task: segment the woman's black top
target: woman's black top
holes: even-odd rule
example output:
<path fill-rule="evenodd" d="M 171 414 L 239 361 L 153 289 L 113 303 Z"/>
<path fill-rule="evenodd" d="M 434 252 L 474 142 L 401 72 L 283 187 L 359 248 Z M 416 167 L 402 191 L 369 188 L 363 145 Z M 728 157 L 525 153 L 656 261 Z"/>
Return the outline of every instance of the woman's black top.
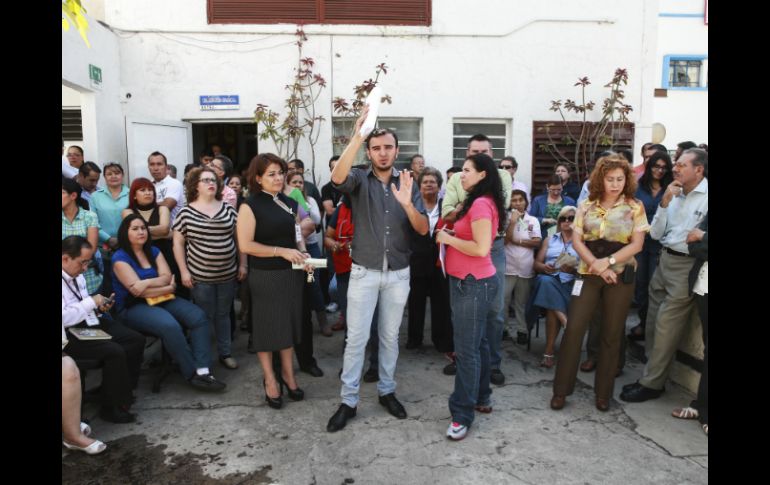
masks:
<path fill-rule="evenodd" d="M 256 220 L 256 225 L 254 237 L 254 241 L 267 246 L 283 248 L 296 248 L 295 232 L 296 216 L 299 204 L 294 200 L 281 193 L 276 197 L 292 210 L 291 214 L 274 201 L 272 195 L 261 191 L 256 194 L 250 196 L 244 201 L 251 208 Z M 257 257 L 249 255 L 248 259 L 250 268 L 261 270 L 282 270 L 291 268 L 291 263 L 281 257 Z"/>

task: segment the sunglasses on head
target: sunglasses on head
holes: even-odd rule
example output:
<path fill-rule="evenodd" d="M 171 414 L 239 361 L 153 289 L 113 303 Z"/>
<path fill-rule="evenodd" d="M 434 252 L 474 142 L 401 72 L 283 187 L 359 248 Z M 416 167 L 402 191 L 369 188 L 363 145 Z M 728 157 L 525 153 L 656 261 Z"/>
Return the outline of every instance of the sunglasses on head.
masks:
<path fill-rule="evenodd" d="M 565 221 L 573 222 L 575 217 L 574 215 L 572 216 L 562 216 L 558 218 L 558 222 L 567 222 Z"/>

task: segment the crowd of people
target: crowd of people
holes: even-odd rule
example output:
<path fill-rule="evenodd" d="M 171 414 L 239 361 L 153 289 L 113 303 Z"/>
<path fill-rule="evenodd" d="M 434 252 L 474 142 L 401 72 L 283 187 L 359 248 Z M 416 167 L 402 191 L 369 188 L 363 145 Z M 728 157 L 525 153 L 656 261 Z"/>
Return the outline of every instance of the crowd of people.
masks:
<path fill-rule="evenodd" d="M 313 355 L 313 314 L 323 337 L 345 330 L 341 370 L 341 405 L 327 423 L 328 432 L 340 431 L 357 413 L 361 381 L 377 383 L 380 404 L 392 415 L 403 420 L 408 413 L 396 396 L 395 374 L 399 352 L 399 327 L 408 308 L 406 350 L 422 348 L 427 298 L 431 303 L 431 344 L 449 360 L 442 373 L 455 376 L 448 404 L 452 417 L 446 435 L 453 440 L 464 439 L 477 413 L 493 413 L 493 385 L 503 385 L 501 342 L 506 338 L 528 347 L 533 327 L 545 316 L 545 350 L 539 365 L 555 370 L 550 408 L 561 410 L 573 392 L 578 371 L 595 372 L 595 405 L 601 411 L 608 411 L 616 377 L 623 371 L 626 347 L 625 324 L 630 308 L 637 307 L 641 323 L 627 335 L 631 342 L 644 340 L 646 363 L 641 380 L 623 388 L 620 399 L 635 403 L 659 397 L 691 316 L 701 319 L 705 352 L 697 400 L 671 412 L 677 418 L 698 419 L 708 433 L 708 253 L 708 148 L 683 141 L 672 158 L 663 144 L 644 144 L 643 163 L 635 167 L 628 150 L 601 153 L 584 185 L 571 177 L 569 164 L 558 163 L 539 196 L 514 177 L 519 164 L 511 155 L 494 162 L 491 140 L 481 133 L 470 138 L 462 165 L 442 173 L 415 154 L 407 171 L 393 168 L 399 152 L 397 133 L 385 128 L 361 135 L 366 108 L 343 152 L 330 160 L 331 181 L 320 189 L 304 178 L 304 163 L 265 153 L 254 156 L 244 173 L 236 174 L 233 161 L 220 151 L 204 151 L 197 162 L 186 165 L 182 182 L 160 151 L 148 155 L 149 178 L 137 177 L 127 187 L 121 164 L 86 162 L 82 148 L 70 146 L 62 166 L 62 441 L 67 448 L 97 455 L 107 448 L 80 419 L 81 387 L 78 366 L 88 360 L 98 361 L 103 368 L 99 417 L 116 424 L 135 421 L 132 406 L 147 337 L 157 337 L 191 387 L 219 393 L 228 387 L 212 370 L 212 347 L 226 372 L 240 368 L 231 348 L 236 327 L 235 300 L 240 299 L 242 328 L 249 332 L 248 352 L 257 354 L 267 406 L 282 409 L 284 392 L 292 402 L 306 398 L 295 373 L 295 354 L 301 371 L 317 378 L 323 375 Z M 355 165 L 356 156 L 363 145 L 370 164 Z M 328 322 L 326 313 L 340 310 L 337 323 Z M 580 363 L 586 333 L 588 358 Z M 363 373 L 368 348 L 370 368 Z M 102 173 L 106 186 L 96 188 Z"/>

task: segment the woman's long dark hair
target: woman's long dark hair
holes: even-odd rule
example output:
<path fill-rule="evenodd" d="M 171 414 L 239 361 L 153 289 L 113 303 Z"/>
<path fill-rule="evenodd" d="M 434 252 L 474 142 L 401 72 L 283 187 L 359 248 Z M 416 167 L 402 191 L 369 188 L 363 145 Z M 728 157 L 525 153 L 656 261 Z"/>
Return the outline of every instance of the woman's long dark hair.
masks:
<path fill-rule="evenodd" d="M 133 220 L 140 220 L 144 224 L 147 231 L 147 239 L 142 248 L 142 250 L 153 268 L 157 269 L 157 265 L 155 260 L 152 256 L 152 238 L 147 224 L 140 215 L 132 213 L 128 215 L 123 220 L 118 230 L 118 246 L 136 262 L 138 263 L 132 247 L 128 237 L 129 227 Z"/>
<path fill-rule="evenodd" d="M 639 186 L 643 187 L 648 192 L 652 195 L 652 183 L 653 179 L 652 172 L 652 168 L 658 160 L 663 160 L 666 164 L 667 169 L 660 181 L 662 191 L 665 191 L 667 187 L 673 180 L 673 166 L 671 158 L 666 152 L 656 151 L 649 158 L 643 174 L 639 181 Z"/>
<path fill-rule="evenodd" d="M 470 209 L 476 199 L 485 196 L 490 196 L 493 200 L 497 209 L 499 222 L 498 230 L 501 230 L 505 224 L 506 216 L 502 186 L 502 184 L 498 170 L 492 158 L 485 154 L 476 154 L 466 158 L 466 161 L 471 161 L 474 165 L 476 170 L 480 172 L 486 172 L 486 176 L 481 179 L 470 191 L 461 211 L 457 214 L 457 220 L 461 219 Z"/>
<path fill-rule="evenodd" d="M 85 210 L 89 210 L 89 202 L 82 198 L 82 187 L 75 181 L 66 177 L 62 176 L 62 189 L 64 190 L 69 194 L 76 193 L 77 195 L 75 202 L 77 206 Z"/>

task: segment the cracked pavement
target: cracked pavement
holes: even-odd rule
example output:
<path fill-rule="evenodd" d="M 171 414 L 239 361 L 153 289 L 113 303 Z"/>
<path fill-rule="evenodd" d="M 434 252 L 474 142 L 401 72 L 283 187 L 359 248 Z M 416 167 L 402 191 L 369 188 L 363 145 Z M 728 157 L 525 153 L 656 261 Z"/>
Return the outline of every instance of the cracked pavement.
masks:
<path fill-rule="evenodd" d="M 211 371 L 229 384 L 222 394 L 203 394 L 189 387 L 176 372 L 165 379 L 158 395 L 150 392 L 151 373 L 142 376 L 133 410 L 139 415 L 136 424 L 111 424 L 98 419 L 96 405 L 86 404 L 84 417 L 90 421 L 96 437 L 106 442 L 109 450 L 95 458 L 62 449 L 62 483 L 146 483 L 227 484 L 274 483 L 279 484 L 474 483 L 536 484 L 541 483 L 592 483 L 656 484 L 708 483 L 708 441 L 697 422 L 670 417 L 671 408 L 688 404 L 693 396 L 669 381 L 662 397 L 643 403 L 624 403 L 617 398 L 623 384 L 637 380 L 643 365 L 629 357 L 624 373 L 617 379 L 609 413 L 603 413 L 594 408 L 593 374 L 579 373 L 576 389 L 561 412 L 549 409 L 553 371 L 537 366 L 544 346 L 544 329 L 532 342 L 531 352 L 509 341 L 502 343 L 505 385 L 493 387 L 493 413 L 478 414 L 465 440 L 453 443 L 444 436 L 450 417 L 447 402 L 455 378 L 441 374 L 447 360 L 431 346 L 428 328 L 422 349 L 405 350 L 406 318 L 401 328 L 396 394 L 405 406 L 409 418 L 401 421 L 389 415 L 377 401 L 376 383 L 362 383 L 357 415 L 338 433 L 326 433 L 325 425 L 340 403 L 338 371 L 342 362 L 342 331 L 327 339 L 314 330 L 315 355 L 325 375 L 319 379 L 299 372 L 297 378 L 307 397 L 299 403 L 285 399 L 283 410 L 271 410 L 264 401 L 258 358 L 245 352 L 247 334 L 238 330 L 233 349 L 241 368 L 230 371 L 215 363 Z M 100 372 L 90 372 L 86 381 L 89 388 L 99 383 Z"/>

